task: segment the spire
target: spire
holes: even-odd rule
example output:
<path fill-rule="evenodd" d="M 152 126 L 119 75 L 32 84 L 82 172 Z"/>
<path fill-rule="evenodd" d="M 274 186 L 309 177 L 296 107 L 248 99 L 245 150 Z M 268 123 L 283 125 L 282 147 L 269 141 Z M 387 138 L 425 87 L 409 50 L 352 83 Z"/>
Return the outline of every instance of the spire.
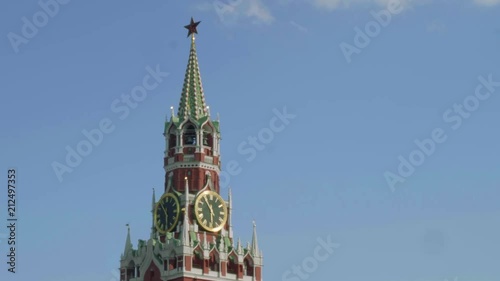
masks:
<path fill-rule="evenodd" d="M 130 228 L 129 224 L 126 224 L 127 228 L 127 236 L 125 244 L 124 251 L 123 255 L 126 256 L 131 249 L 132 251 L 132 245 L 130 235 Z"/>
<path fill-rule="evenodd" d="M 256 256 L 259 255 L 258 243 L 257 238 L 256 224 L 254 220 L 253 223 L 253 233 L 251 247 L 251 251 L 252 255 Z"/>
<path fill-rule="evenodd" d="M 182 227 L 182 238 L 181 236 L 182 245 L 186 245 L 187 247 L 190 243 L 189 242 L 189 193 L 188 180 L 186 176 L 185 179 L 185 198 L 184 217 L 184 221 Z"/>
<path fill-rule="evenodd" d="M 154 214 L 156 202 L 155 195 L 155 190 L 153 187 L 152 204 L 152 222 L 151 233 L 151 237 L 149 238 L 153 239 L 155 237 L 156 231 L 154 218 Z"/>
<path fill-rule="evenodd" d="M 242 254 L 243 252 L 242 246 L 241 244 L 241 240 L 239 237 L 237 244 L 237 250 L 238 254 Z"/>
<path fill-rule="evenodd" d="M 189 30 L 188 37 L 190 34 L 192 39 L 189 58 L 184 81 L 178 113 L 178 116 L 181 121 L 186 120 L 189 116 L 196 120 L 208 116 L 208 113 L 205 101 L 196 51 L 195 39 L 194 34 L 197 33 L 196 27 L 200 22 L 194 22 L 192 18 L 190 25 L 184 26 Z"/>
<path fill-rule="evenodd" d="M 226 252 L 226 248 L 225 241 L 224 242 L 225 238 L 223 234 L 221 234 L 220 244 L 219 247 L 219 251 L 224 252 Z"/>
<path fill-rule="evenodd" d="M 206 231 L 204 231 L 203 242 L 203 249 L 207 249 L 208 251 L 209 247 L 208 244 L 207 235 Z"/>
<path fill-rule="evenodd" d="M 233 234 L 232 223 L 232 192 L 231 187 L 229 187 L 228 192 L 228 229 L 229 233 L 228 237 L 231 238 L 232 238 Z"/>

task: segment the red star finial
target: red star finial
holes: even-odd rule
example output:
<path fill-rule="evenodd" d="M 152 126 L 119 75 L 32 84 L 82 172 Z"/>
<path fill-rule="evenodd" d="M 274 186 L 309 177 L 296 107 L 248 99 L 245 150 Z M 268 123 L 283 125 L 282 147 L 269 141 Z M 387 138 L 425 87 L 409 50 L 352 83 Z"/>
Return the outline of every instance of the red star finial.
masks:
<path fill-rule="evenodd" d="M 191 18 L 191 21 L 189 25 L 184 26 L 187 30 L 188 28 L 188 37 L 193 34 L 198 34 L 197 32 L 197 28 L 198 24 L 202 21 L 194 22 L 193 18 Z"/>

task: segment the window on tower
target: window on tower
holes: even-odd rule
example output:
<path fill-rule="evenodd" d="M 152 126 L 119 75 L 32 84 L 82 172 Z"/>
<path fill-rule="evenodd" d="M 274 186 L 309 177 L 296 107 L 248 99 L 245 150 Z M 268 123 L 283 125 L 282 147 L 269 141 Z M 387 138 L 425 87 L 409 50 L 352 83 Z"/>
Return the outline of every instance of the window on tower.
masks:
<path fill-rule="evenodd" d="M 172 270 L 177 268 L 177 262 L 176 258 L 172 258 L 174 259 L 170 259 L 169 271 L 170 270 Z"/>
<path fill-rule="evenodd" d="M 193 260 L 193 268 L 203 269 L 203 260 L 201 254 L 202 253 L 198 250 L 196 250 L 194 251 Z"/>
<path fill-rule="evenodd" d="M 168 156 L 173 156 L 174 150 L 177 145 L 177 136 L 174 134 L 170 134 L 169 137 L 168 150 L 169 148 L 169 155 L 170 153 L 173 154 Z"/>
<path fill-rule="evenodd" d="M 211 148 L 213 147 L 213 136 L 212 138 L 213 128 L 209 125 L 208 124 L 203 127 L 203 142 L 202 142 L 204 146 L 207 146 Z"/>
<path fill-rule="evenodd" d="M 193 125 L 189 124 L 190 125 L 187 125 L 185 130 L 184 133 L 184 137 L 183 139 L 184 145 L 196 145 L 196 131 Z"/>
<path fill-rule="evenodd" d="M 210 256 L 209 263 L 209 267 L 211 271 L 219 271 L 219 261 L 217 257 L 213 251 Z"/>
<path fill-rule="evenodd" d="M 132 261 L 131 260 L 127 268 L 126 273 L 127 281 L 132 278 L 133 278 L 137 277 L 135 275 L 135 263 Z"/>
<path fill-rule="evenodd" d="M 183 256 L 179 256 L 178 258 L 177 256 L 177 268 L 179 269 L 183 268 Z"/>
<path fill-rule="evenodd" d="M 209 145 L 208 140 L 208 134 L 204 132 L 203 135 L 203 144 L 204 146 L 208 146 Z"/>
<path fill-rule="evenodd" d="M 237 257 L 235 255 L 231 255 L 230 257 L 229 255 L 227 266 L 227 272 L 233 274 L 237 274 Z"/>
<path fill-rule="evenodd" d="M 249 276 L 253 276 L 253 262 L 248 258 L 247 257 L 244 261 L 244 267 L 245 275 Z"/>

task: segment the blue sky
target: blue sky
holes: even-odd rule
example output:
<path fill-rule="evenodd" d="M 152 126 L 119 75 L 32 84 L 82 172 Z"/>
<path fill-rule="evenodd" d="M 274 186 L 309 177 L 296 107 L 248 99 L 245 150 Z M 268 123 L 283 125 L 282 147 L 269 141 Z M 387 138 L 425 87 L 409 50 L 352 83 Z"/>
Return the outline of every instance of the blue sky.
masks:
<path fill-rule="evenodd" d="M 0 168 L 5 178 L 9 167 L 17 168 L 18 184 L 17 274 L 7 273 L 5 227 L 0 228 L 1 280 L 73 281 L 86 280 L 113 281 L 125 240 L 127 223 L 131 224 L 132 240 L 149 238 L 151 193 L 163 187 L 163 123 L 173 105 L 177 110 L 190 44 L 185 28 L 191 16 L 200 21 L 197 48 L 205 95 L 213 116 L 220 112 L 223 162 L 237 163 L 239 173 L 229 177 L 234 199 L 234 232 L 245 241 L 251 240 L 252 220 L 257 220 L 260 248 L 264 251 L 264 280 L 421 281 L 464 280 L 485 281 L 500 280 L 500 205 L 499 123 L 500 115 L 500 0 L 408 1 L 399 2 L 359 0 L 201 1 L 61 1 L 44 20 L 44 10 L 37 1 L 3 1 L 0 8 L 0 56 L 1 92 Z M 59 180 L 53 168 L 53 162 L 65 163 L 66 147 L 74 149 L 86 138 L 81 131 L 98 129 L 103 119 L 113 128 L 82 160 Z M 142 82 L 148 67 L 168 73 L 123 119 L 110 106 Z M 248 138 L 263 136 L 275 116 L 284 110 L 294 116 L 256 152 L 253 159 L 238 150 L 239 145 L 249 149 Z M 329 239 L 341 245 L 305 277 L 292 273 L 295 265 L 302 268 L 319 244 L 318 239 Z M 5 222 L 6 186 L 2 187 L 0 219 Z M 41 25 L 36 31 L 23 29 L 24 19 Z M 385 15 L 385 21 L 377 22 L 374 15 Z"/>

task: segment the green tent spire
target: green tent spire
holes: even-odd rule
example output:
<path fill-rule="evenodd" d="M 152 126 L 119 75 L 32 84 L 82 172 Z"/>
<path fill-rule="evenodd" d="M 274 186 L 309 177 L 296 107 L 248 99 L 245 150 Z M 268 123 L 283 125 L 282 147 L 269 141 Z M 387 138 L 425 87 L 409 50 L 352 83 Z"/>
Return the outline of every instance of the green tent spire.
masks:
<path fill-rule="evenodd" d="M 196 33 L 196 27 L 200 22 L 195 23 L 191 18 L 191 24 L 186 27 L 190 32 L 188 36 L 191 35 L 191 44 L 190 53 L 183 86 L 179 108 L 178 112 L 178 116 L 181 121 L 185 120 L 190 117 L 196 120 L 198 120 L 208 116 L 209 115 L 205 101 L 201 78 L 197 56 L 195 40 L 194 34 Z"/>
<path fill-rule="evenodd" d="M 130 228 L 129 224 L 126 224 L 127 228 L 127 235 L 125 245 L 124 251 L 123 255 L 126 256 L 131 251 L 133 246 L 132 245 L 130 235 Z"/>

